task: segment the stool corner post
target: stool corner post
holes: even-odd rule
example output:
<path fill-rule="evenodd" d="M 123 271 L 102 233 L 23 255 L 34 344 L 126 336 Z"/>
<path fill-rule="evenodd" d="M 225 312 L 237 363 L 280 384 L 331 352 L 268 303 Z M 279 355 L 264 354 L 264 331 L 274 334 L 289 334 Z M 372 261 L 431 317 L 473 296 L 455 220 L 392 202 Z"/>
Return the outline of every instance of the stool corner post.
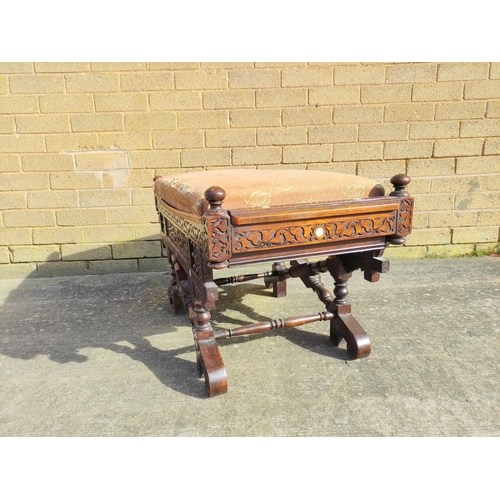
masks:
<path fill-rule="evenodd" d="M 229 215 L 222 207 L 222 203 L 226 196 L 225 190 L 218 186 L 212 186 L 207 189 L 204 194 L 209 206 L 208 210 L 205 212 L 204 217 L 208 239 L 208 251 L 209 261 L 208 266 L 213 269 L 222 269 L 227 267 L 232 254 L 231 250 L 230 227 L 230 219 Z"/>

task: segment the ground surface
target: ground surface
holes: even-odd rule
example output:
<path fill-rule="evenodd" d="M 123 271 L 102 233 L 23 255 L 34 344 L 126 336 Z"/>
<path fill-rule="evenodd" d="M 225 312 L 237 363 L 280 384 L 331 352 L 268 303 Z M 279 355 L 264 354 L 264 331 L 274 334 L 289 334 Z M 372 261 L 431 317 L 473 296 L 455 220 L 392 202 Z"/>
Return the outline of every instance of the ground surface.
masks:
<path fill-rule="evenodd" d="M 500 258 L 480 258 L 395 261 L 377 284 L 365 282 L 358 270 L 348 284 L 353 313 L 370 335 L 372 350 L 370 357 L 351 362 L 343 349 L 330 344 L 327 323 L 317 323 L 274 333 L 221 342 L 220 347 L 229 379 L 228 394 L 206 399 L 203 381 L 197 378 L 191 329 L 186 315 L 174 316 L 167 298 L 168 275 L 155 273 L 11 280 L 0 280 L 0 436 L 499 436 L 500 282 Z M 300 280 L 289 280 L 289 297 L 275 300 L 260 281 L 225 287 L 212 318 L 222 327 L 321 311 L 324 307 Z M 325 275 L 324 284 L 332 290 L 332 279 Z"/>

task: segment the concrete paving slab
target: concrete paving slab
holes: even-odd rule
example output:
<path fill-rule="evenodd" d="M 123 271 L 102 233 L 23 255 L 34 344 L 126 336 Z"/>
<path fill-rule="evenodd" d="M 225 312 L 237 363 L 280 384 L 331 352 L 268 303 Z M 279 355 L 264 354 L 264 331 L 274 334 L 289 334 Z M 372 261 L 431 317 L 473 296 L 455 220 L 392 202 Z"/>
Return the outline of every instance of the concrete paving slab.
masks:
<path fill-rule="evenodd" d="M 500 353 L 500 257 L 475 258 L 395 261 L 377 284 L 365 282 L 358 270 L 348 284 L 353 313 L 370 335 L 373 350 L 369 357 L 351 362 L 343 349 L 330 344 L 327 323 L 317 323 L 264 335 L 239 338 L 219 343 L 229 379 L 228 394 L 206 399 L 203 380 L 197 378 L 191 329 L 186 315 L 174 316 L 167 295 L 168 275 L 159 273 L 0 280 L 0 436 L 500 436 L 498 365 Z M 289 280 L 289 296 L 278 300 L 259 282 L 225 286 L 212 320 L 225 327 L 276 318 L 323 311 L 323 306 L 314 294 L 298 280 Z M 324 276 L 324 284 L 332 290 L 332 278 Z M 242 269 L 225 271 L 225 275 L 242 273 Z"/>

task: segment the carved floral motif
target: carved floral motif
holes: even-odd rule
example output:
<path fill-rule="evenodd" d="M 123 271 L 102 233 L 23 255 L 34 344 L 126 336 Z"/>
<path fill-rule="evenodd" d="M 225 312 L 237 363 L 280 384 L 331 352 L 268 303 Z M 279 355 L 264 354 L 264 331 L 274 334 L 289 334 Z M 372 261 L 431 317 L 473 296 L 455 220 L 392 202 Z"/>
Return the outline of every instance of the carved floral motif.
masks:
<path fill-rule="evenodd" d="M 397 229 L 396 234 L 399 236 L 405 236 L 411 233 L 412 225 L 413 199 L 414 198 L 409 197 L 405 197 L 400 199 L 400 205 L 398 217 Z"/>
<path fill-rule="evenodd" d="M 233 252 L 241 252 L 286 245 L 299 245 L 327 241 L 367 237 L 377 235 L 387 235 L 394 234 L 395 221 L 393 216 L 387 216 L 319 224 L 286 227 L 244 231 L 238 232 L 233 235 Z"/>
<path fill-rule="evenodd" d="M 201 258 L 207 261 L 223 262 L 231 257 L 230 242 L 228 235 L 228 217 L 218 213 L 214 216 L 210 216 L 206 217 L 204 225 L 198 225 L 188 220 L 178 216 L 167 210 L 160 205 L 159 210 L 162 216 L 165 220 L 165 226 L 162 225 L 162 232 L 180 247 L 185 255 L 190 255 L 193 249 L 190 248 L 190 241 L 201 253 Z M 191 256 L 192 259 L 196 257 Z"/>
<path fill-rule="evenodd" d="M 182 218 L 166 210 L 160 205 L 159 210 L 163 217 L 167 220 L 169 225 L 168 234 L 169 236 L 173 226 L 184 235 L 189 235 L 189 239 L 201 247 L 206 247 L 207 243 L 207 237 L 203 227 L 194 224 L 187 219 Z"/>
<path fill-rule="evenodd" d="M 189 240 L 184 234 L 181 230 L 171 223 L 167 222 L 168 228 L 168 234 L 171 240 L 173 240 L 182 251 L 185 255 L 189 254 Z"/>
<path fill-rule="evenodd" d="M 230 241 L 228 235 L 228 221 L 227 217 L 221 216 L 215 217 L 207 217 L 206 222 L 207 222 L 208 238 L 210 248 L 209 250 L 210 260 L 216 262 L 223 262 L 227 260 L 231 257 Z"/>

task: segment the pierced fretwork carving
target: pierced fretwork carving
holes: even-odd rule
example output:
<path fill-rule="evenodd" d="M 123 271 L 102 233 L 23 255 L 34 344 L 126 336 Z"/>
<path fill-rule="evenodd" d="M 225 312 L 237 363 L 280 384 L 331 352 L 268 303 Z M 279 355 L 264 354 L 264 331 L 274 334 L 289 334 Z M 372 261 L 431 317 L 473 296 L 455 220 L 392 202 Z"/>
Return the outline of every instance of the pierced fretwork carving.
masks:
<path fill-rule="evenodd" d="M 167 210 L 160 205 L 158 208 L 160 212 L 169 224 L 166 235 L 171 236 L 170 232 L 172 227 L 174 227 L 180 232 L 189 235 L 189 239 L 201 247 L 206 247 L 207 243 L 207 236 L 203 226 L 195 224 L 189 220 L 178 216 Z"/>

